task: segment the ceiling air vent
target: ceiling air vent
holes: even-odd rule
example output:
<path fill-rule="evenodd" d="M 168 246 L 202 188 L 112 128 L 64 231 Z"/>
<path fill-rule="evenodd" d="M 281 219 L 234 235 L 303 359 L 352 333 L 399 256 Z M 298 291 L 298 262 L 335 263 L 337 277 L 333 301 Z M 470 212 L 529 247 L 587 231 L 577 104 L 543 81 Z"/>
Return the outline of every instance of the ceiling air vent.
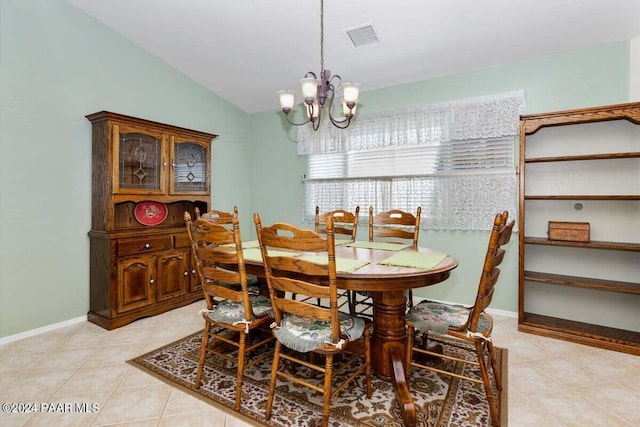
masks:
<path fill-rule="evenodd" d="M 345 30 L 351 41 L 354 47 L 358 48 L 359 47 L 380 43 L 380 40 L 372 24 L 365 24 L 360 26 Z"/>

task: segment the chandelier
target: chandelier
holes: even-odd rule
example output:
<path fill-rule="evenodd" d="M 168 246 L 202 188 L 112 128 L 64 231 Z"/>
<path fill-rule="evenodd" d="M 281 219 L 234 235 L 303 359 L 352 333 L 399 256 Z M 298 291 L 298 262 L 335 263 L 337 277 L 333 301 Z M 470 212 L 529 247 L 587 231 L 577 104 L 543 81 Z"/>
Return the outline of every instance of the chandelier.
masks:
<path fill-rule="evenodd" d="M 311 122 L 313 130 L 318 130 L 322 115 L 322 110 L 326 111 L 330 121 L 334 126 L 343 129 L 347 128 L 355 114 L 361 84 L 355 83 L 343 83 L 339 75 L 332 76 L 329 70 L 324 69 L 324 13 L 323 0 L 320 0 L 320 72 L 319 76 L 310 71 L 305 74 L 304 78 L 300 80 L 301 91 L 307 116 L 307 120 L 301 123 L 295 123 L 290 120 L 289 115 L 295 103 L 295 92 L 290 90 L 281 90 L 277 92 L 281 108 L 287 120 L 291 125 L 300 126 Z M 341 101 L 344 118 L 337 118 L 333 116 L 333 104 L 337 89 L 342 89 L 342 97 Z"/>

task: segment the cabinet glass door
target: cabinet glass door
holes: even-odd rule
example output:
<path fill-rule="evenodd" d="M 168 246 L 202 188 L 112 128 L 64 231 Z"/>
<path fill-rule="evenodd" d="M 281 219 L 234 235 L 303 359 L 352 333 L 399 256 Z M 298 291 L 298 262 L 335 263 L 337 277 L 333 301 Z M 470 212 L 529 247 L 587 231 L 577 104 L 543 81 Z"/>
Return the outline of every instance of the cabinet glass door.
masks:
<path fill-rule="evenodd" d="M 142 190 L 161 190 L 161 170 L 162 162 L 161 141 L 157 139 L 153 136 L 141 133 L 122 133 L 120 137 L 119 147 L 118 184 L 119 189 Z"/>
<path fill-rule="evenodd" d="M 207 146 L 194 142 L 177 142 L 174 144 L 173 161 L 172 193 L 202 193 L 207 191 L 207 185 L 208 153 Z"/>

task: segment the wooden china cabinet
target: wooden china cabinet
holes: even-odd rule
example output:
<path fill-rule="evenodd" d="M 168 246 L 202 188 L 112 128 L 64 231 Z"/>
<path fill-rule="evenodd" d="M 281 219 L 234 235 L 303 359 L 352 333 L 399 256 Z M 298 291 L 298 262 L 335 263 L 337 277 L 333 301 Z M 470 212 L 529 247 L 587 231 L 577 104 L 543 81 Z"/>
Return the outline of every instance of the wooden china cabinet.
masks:
<path fill-rule="evenodd" d="M 174 308 L 189 304 L 203 297 L 190 254 L 190 247 L 183 219 L 184 211 L 193 212 L 196 207 L 205 213 L 210 207 L 210 163 L 211 143 L 216 135 L 109 112 L 102 111 L 85 116 L 92 124 L 92 224 L 89 232 L 90 244 L 90 309 L 87 320 L 107 329 L 117 328 L 140 318 L 158 314 Z"/>

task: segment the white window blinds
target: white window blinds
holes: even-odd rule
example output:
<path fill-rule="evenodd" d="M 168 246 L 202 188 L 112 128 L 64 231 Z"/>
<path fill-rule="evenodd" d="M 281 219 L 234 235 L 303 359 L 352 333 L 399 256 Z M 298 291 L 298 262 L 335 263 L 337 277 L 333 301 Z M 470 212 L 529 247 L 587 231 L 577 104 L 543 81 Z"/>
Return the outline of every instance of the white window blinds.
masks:
<path fill-rule="evenodd" d="M 503 94 L 430 106 L 417 110 L 398 111 L 361 118 L 347 130 L 311 134 L 301 131 L 299 135 L 300 152 L 309 154 L 309 172 L 305 184 L 305 220 L 311 220 L 316 205 L 323 211 L 341 209 L 353 210 L 357 204 L 363 209 L 373 206 L 376 212 L 392 209 L 415 211 L 418 205 L 422 207 L 424 227 L 430 229 L 451 229 L 474 230 L 489 229 L 494 214 L 507 209 L 514 216 L 516 203 L 515 147 L 519 116 L 524 110 L 524 94 L 520 92 Z"/>

